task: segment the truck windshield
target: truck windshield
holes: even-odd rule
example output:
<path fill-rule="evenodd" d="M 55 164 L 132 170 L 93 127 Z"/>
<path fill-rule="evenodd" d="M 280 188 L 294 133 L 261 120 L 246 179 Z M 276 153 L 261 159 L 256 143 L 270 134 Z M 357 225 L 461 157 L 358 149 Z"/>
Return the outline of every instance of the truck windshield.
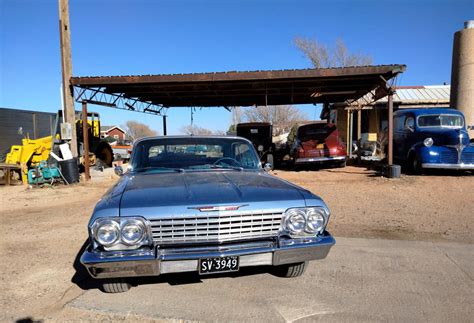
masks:
<path fill-rule="evenodd" d="M 461 128 L 465 125 L 462 117 L 458 115 L 426 115 L 418 117 L 418 127 L 442 127 L 457 128 Z"/>
<path fill-rule="evenodd" d="M 214 169 L 260 169 L 260 162 L 253 146 L 246 141 L 236 138 L 215 138 L 183 137 L 160 138 L 148 139 L 139 142 L 135 145 L 131 163 L 134 172 L 155 171 L 172 171 Z"/>

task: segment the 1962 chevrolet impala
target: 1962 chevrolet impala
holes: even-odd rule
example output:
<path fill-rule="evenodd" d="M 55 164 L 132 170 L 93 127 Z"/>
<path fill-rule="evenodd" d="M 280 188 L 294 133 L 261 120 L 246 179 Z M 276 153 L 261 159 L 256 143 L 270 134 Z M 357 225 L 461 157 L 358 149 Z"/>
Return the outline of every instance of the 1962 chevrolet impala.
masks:
<path fill-rule="evenodd" d="M 135 143 L 129 169 L 96 205 L 89 224 L 90 243 L 80 259 L 92 277 L 101 279 L 103 292 L 123 292 L 130 288 L 128 277 L 152 276 L 161 274 L 196 271 L 201 275 L 223 272 L 237 271 L 240 267 L 271 265 L 276 274 L 287 277 L 295 277 L 302 274 L 309 260 L 324 259 L 336 241 L 326 230 L 329 218 L 329 210 L 321 198 L 302 188 L 268 174 L 263 170 L 255 149 L 248 140 L 238 137 L 156 137 L 143 139 Z"/>

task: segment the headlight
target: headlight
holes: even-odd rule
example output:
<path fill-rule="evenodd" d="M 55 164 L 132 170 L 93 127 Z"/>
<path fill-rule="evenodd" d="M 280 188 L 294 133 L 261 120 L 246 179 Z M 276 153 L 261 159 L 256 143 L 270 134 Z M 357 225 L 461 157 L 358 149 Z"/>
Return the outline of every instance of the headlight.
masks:
<path fill-rule="evenodd" d="M 304 236 L 313 235 L 323 232 L 327 224 L 329 215 L 325 208 L 321 207 L 310 207 L 306 208 L 295 208 L 289 209 L 285 212 L 283 222 L 282 230 L 291 236 Z"/>
<path fill-rule="evenodd" d="M 306 215 L 307 219 L 307 223 L 306 228 L 307 232 L 312 233 L 316 233 L 321 232 L 324 228 L 326 220 L 325 219 L 325 214 L 323 210 L 322 209 L 310 208 L 311 209 L 307 209 Z"/>
<path fill-rule="evenodd" d="M 146 231 L 143 222 L 135 220 L 128 220 L 122 224 L 121 234 L 123 242 L 128 245 L 134 245 L 140 242 L 145 236 Z"/>
<path fill-rule="evenodd" d="M 115 221 L 111 220 L 104 220 L 100 221 L 97 221 L 94 225 L 93 231 L 95 240 L 100 244 L 104 246 L 110 246 L 114 244 L 119 240 L 120 234 L 119 224 Z"/>
<path fill-rule="evenodd" d="M 125 217 L 123 218 L 115 217 L 113 218 L 99 218 L 92 224 L 91 231 L 92 237 L 97 245 L 103 246 L 105 250 L 119 250 L 136 249 L 151 242 L 150 234 L 146 223 L 143 218 L 135 217 Z"/>
<path fill-rule="evenodd" d="M 434 143 L 433 139 L 431 138 L 426 138 L 424 141 L 424 145 L 427 147 L 431 147 Z"/>
<path fill-rule="evenodd" d="M 286 228 L 289 232 L 293 234 L 297 234 L 303 232 L 305 228 L 306 224 L 306 220 L 304 211 L 300 209 L 292 209 L 287 212 L 285 223 Z"/>

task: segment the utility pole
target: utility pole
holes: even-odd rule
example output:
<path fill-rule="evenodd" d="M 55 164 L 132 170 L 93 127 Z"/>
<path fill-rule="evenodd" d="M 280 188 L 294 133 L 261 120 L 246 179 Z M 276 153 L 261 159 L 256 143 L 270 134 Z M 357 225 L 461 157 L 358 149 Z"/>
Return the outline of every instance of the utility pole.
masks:
<path fill-rule="evenodd" d="M 75 119 L 75 113 L 73 92 L 70 86 L 70 80 L 72 76 L 72 67 L 71 48 L 69 18 L 69 11 L 68 0 L 58 0 L 59 8 L 59 18 L 60 40 L 62 74 L 63 104 L 63 118 L 64 122 L 69 123 L 71 128 L 72 135 L 70 145 L 73 157 L 78 157 L 77 137 Z"/>

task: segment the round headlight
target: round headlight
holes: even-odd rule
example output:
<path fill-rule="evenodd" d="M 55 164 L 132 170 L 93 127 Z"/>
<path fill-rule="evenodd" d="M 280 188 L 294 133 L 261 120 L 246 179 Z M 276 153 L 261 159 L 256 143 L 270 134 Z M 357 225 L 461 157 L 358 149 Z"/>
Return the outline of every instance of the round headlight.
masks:
<path fill-rule="evenodd" d="M 324 211 L 312 208 L 307 210 L 307 217 L 306 230 L 311 233 L 316 233 L 322 231 L 324 227 L 325 223 L 325 217 L 323 213 Z"/>
<path fill-rule="evenodd" d="M 119 239 L 120 231 L 118 223 L 110 220 L 109 220 L 99 222 L 95 230 L 95 238 L 98 243 L 104 246 L 110 246 L 116 243 Z"/>
<path fill-rule="evenodd" d="M 133 245 L 138 243 L 142 241 L 145 235 L 145 228 L 142 222 L 140 222 L 135 220 L 131 220 L 126 222 L 122 225 L 121 233 L 122 239 L 122 241 L 125 243 L 129 245 Z"/>
<path fill-rule="evenodd" d="M 301 210 L 296 209 L 294 210 L 290 210 L 287 214 L 286 220 L 285 224 L 286 228 L 290 233 L 295 234 L 302 233 L 305 228 L 306 224 L 306 220 L 304 212 Z"/>
<path fill-rule="evenodd" d="M 427 147 L 431 147 L 434 143 L 433 139 L 431 138 L 426 138 L 424 141 L 424 145 Z"/>

